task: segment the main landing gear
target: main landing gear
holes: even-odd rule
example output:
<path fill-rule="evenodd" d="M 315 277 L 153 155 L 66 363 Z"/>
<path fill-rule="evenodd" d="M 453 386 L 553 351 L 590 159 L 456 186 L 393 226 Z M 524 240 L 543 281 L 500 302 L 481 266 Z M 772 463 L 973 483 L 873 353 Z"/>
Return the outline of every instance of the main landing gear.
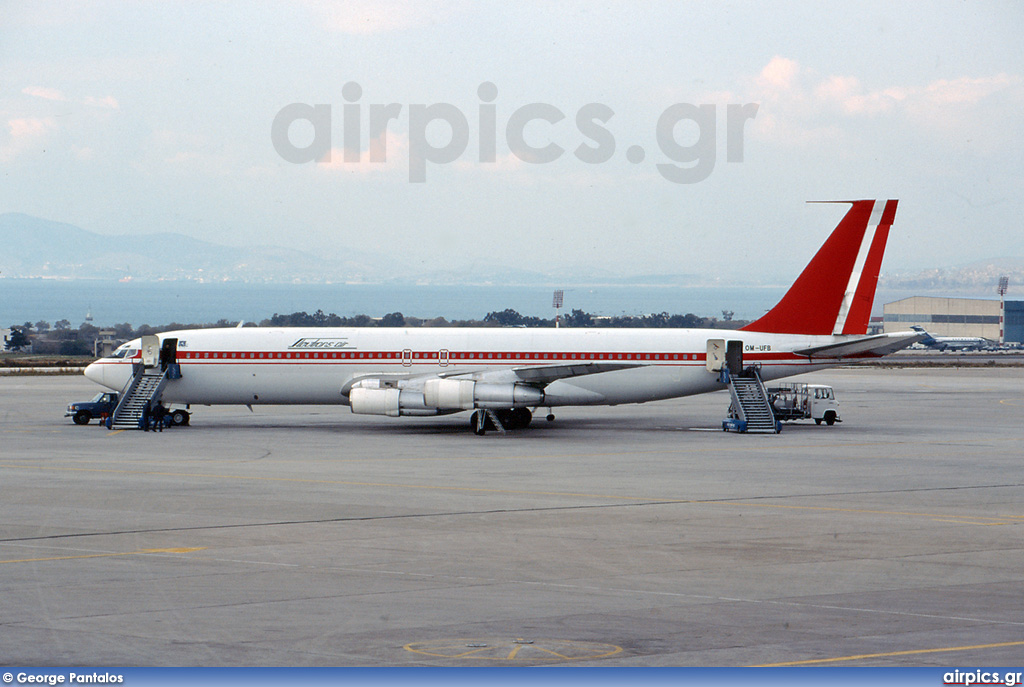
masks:
<path fill-rule="evenodd" d="M 496 430 L 503 433 L 507 430 L 526 428 L 532 420 L 532 412 L 526 408 L 512 408 L 495 410 L 483 409 L 474 411 L 470 420 L 474 433 L 478 435 L 483 435 L 489 430 Z"/>

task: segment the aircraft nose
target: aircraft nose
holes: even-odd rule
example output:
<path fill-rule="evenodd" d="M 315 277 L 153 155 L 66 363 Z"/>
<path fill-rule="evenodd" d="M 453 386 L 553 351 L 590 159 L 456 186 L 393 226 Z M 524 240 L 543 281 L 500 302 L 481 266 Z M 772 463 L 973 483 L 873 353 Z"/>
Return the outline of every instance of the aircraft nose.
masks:
<path fill-rule="evenodd" d="M 101 385 L 105 385 L 104 375 L 105 367 L 97 362 L 94 362 L 86 367 L 84 371 L 84 376 L 90 380 Z"/>

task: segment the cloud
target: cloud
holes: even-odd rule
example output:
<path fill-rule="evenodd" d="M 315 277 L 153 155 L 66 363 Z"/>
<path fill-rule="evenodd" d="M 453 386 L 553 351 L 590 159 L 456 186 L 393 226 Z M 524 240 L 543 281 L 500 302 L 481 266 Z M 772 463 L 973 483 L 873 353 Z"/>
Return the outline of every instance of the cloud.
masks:
<path fill-rule="evenodd" d="M 61 91 L 54 88 L 39 86 L 29 86 L 22 89 L 23 94 L 42 99 L 59 102 L 72 102 L 72 99 L 68 97 Z M 76 103 L 92 107 L 115 110 L 119 109 L 119 102 L 112 96 L 108 95 L 103 97 L 89 96 L 74 100 Z"/>
<path fill-rule="evenodd" d="M 56 101 L 67 101 L 67 99 L 62 92 L 56 89 L 38 86 L 30 86 L 25 88 L 20 91 L 24 94 L 39 98 Z"/>
<path fill-rule="evenodd" d="M 331 148 L 327 157 L 316 164 L 317 168 L 328 171 L 338 171 L 365 174 L 399 170 L 405 173 L 408 169 L 409 151 L 408 137 L 402 134 L 386 130 L 378 136 L 370 140 L 367 147 L 359 151 L 358 161 L 346 161 L 346 152 L 350 157 L 353 153 L 343 148 Z"/>
<path fill-rule="evenodd" d="M 9 161 L 23 153 L 43 145 L 50 132 L 56 128 L 56 124 L 53 118 L 39 118 L 25 117 L 23 118 L 14 118 L 7 121 L 9 136 L 7 141 L 0 145 L 0 161 Z"/>
<path fill-rule="evenodd" d="M 839 147 L 854 145 L 854 140 L 865 135 L 867 122 L 885 125 L 892 131 L 906 131 L 941 141 L 943 145 L 963 145 L 989 152 L 999 145 L 999 138 L 1010 128 L 1019 128 L 1017 113 L 1024 102 L 1024 80 L 1019 76 L 1002 73 L 989 76 L 946 78 L 922 85 L 892 83 L 869 89 L 856 76 L 845 74 L 823 75 L 786 57 L 775 56 L 755 75 L 746 80 L 747 87 L 739 93 L 726 93 L 732 102 L 756 102 L 762 105 L 750 128 L 753 135 L 785 145 L 810 146 L 833 140 Z M 948 137 L 959 133 L 959 142 Z"/>
<path fill-rule="evenodd" d="M 102 98 L 91 96 L 86 96 L 82 101 L 82 103 L 88 106 L 115 110 L 119 109 L 119 103 L 113 96 L 106 96 Z"/>
<path fill-rule="evenodd" d="M 800 65 L 796 61 L 779 56 L 775 56 L 761 71 L 757 80 L 762 89 L 780 91 L 790 90 L 795 87 Z"/>
<path fill-rule="evenodd" d="M 1003 74 L 999 74 L 993 77 L 971 78 L 966 77 L 952 80 L 939 80 L 928 85 L 924 92 L 927 99 L 937 104 L 947 104 L 956 103 L 973 105 L 998 92 L 1015 86 L 1019 88 L 1021 84 L 1021 78 Z"/>

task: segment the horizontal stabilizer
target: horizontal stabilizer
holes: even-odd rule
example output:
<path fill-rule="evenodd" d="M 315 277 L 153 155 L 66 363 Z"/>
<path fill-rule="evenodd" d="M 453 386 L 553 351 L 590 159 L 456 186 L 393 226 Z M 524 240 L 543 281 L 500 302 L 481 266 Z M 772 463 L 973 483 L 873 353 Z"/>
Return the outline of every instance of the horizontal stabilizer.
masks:
<path fill-rule="evenodd" d="M 925 335 L 912 331 L 900 332 L 855 338 L 850 340 L 794 351 L 796 355 L 806 356 L 813 359 L 826 359 L 833 360 L 847 358 L 880 357 L 905 348 L 923 339 Z"/>

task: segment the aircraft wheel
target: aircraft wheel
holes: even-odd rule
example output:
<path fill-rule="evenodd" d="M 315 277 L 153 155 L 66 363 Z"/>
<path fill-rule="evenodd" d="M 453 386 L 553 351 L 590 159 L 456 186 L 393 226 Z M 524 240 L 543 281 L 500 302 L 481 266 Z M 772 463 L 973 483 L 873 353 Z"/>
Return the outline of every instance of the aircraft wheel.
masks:
<path fill-rule="evenodd" d="M 171 423 L 175 426 L 181 426 L 188 425 L 189 421 L 189 414 L 182 410 L 176 410 L 171 413 Z"/>
<path fill-rule="evenodd" d="M 83 411 L 79 411 L 74 414 L 73 418 L 73 422 L 77 425 L 84 425 L 88 424 L 91 419 L 90 413 Z"/>

